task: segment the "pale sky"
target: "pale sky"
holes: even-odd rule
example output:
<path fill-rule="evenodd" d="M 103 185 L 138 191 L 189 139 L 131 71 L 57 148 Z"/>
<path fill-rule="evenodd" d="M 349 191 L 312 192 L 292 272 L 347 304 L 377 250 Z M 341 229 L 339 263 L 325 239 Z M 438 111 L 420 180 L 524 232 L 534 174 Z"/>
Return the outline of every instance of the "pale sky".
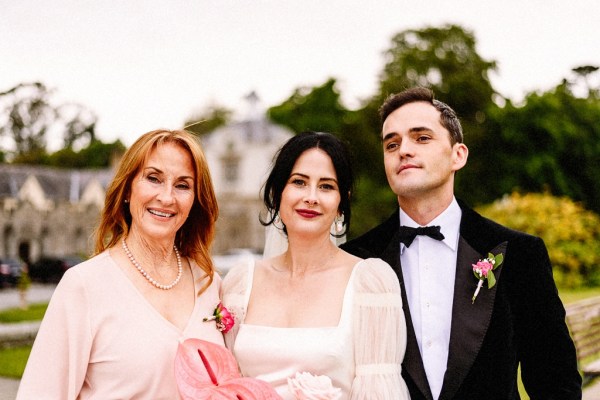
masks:
<path fill-rule="evenodd" d="M 242 112 L 244 96 L 255 89 L 266 108 L 281 103 L 298 87 L 321 85 L 330 77 L 336 77 L 346 106 L 352 107 L 375 91 L 379 74 L 384 64 L 383 52 L 390 47 L 390 38 L 400 31 L 454 23 L 475 32 L 478 53 L 486 59 L 498 61 L 498 73 L 491 77 L 494 88 L 503 95 L 517 101 L 527 92 L 552 88 L 565 77 L 571 77 L 571 68 L 590 64 L 600 66 L 600 0 L 507 0 L 501 1 L 449 0 L 184 0 L 0 0 L 0 93 L 22 82 L 40 81 L 56 91 L 58 101 L 80 103 L 98 115 L 97 135 L 106 142 L 119 138 L 128 146 L 143 132 L 158 128 L 179 128 L 193 112 L 214 103 Z"/>

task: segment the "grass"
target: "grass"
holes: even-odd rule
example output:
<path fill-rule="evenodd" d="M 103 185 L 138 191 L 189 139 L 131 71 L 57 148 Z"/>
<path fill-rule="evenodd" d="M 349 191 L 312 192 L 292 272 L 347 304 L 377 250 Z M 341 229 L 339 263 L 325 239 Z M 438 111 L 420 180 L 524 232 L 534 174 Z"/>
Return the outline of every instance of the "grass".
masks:
<path fill-rule="evenodd" d="M 21 346 L 19 347 L 12 347 L 0 349 L 0 371 L 0 376 L 20 379 L 24 371 L 27 360 L 31 351 L 31 346 Z"/>
<path fill-rule="evenodd" d="M 31 350 L 31 346 L 25 345 L 26 346 L 10 347 L 4 348 L 0 346 L 0 376 L 15 378 L 21 378 Z M 42 320 L 48 305 L 47 303 L 30 304 L 27 309 L 15 308 L 0 311 L 0 323 L 13 323 L 27 321 L 33 321 Z"/>
<path fill-rule="evenodd" d="M 559 295 L 562 301 L 565 305 L 592 297 L 596 296 L 600 296 L 600 286 L 595 288 L 588 288 L 573 290 L 569 290 L 565 289 L 559 290 Z"/>
<path fill-rule="evenodd" d="M 0 311 L 0 323 L 11 323 L 27 321 L 34 321 L 41 320 L 44 315 L 48 305 L 47 303 L 37 303 L 35 304 L 30 304 L 27 309 L 15 308 Z"/>

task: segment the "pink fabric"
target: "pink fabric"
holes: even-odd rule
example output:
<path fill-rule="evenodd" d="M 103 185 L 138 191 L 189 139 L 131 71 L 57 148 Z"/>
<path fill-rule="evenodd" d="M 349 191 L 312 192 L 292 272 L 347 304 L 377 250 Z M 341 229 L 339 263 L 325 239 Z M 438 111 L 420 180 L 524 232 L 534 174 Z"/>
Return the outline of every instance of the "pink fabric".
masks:
<path fill-rule="evenodd" d="M 216 329 L 214 322 L 202 322 L 203 318 L 211 315 L 219 300 L 220 277 L 216 273 L 213 283 L 198 299 L 187 326 L 182 332 L 156 311 L 118 267 L 107 251 L 69 270 L 56 288 L 35 342 L 16 399 L 170 399 L 179 399 L 174 374 L 174 361 L 179 341 L 188 338 L 199 338 L 219 344 L 223 344 L 222 334 Z M 203 272 L 192 261 L 192 268 L 198 290 L 202 282 L 198 280 Z"/>

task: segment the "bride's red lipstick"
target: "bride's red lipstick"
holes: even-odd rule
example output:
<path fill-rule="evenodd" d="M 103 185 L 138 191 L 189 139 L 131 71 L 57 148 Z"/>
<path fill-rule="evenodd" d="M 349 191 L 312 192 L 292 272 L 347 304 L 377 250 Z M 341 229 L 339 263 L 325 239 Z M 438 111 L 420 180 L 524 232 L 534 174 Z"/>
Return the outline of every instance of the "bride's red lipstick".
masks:
<path fill-rule="evenodd" d="M 297 209 L 296 212 L 300 215 L 306 218 L 313 218 L 320 215 L 320 213 L 313 210 L 307 209 Z"/>

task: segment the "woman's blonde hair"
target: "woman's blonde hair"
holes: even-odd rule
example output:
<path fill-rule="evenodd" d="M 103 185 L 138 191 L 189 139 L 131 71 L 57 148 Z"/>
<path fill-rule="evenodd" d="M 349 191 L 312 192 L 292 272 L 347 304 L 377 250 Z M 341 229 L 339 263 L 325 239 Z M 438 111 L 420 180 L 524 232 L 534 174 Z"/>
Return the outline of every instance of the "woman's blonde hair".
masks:
<path fill-rule="evenodd" d="M 203 286 L 201 292 L 213 282 L 214 268 L 210 255 L 210 248 L 214 239 L 215 225 L 218 215 L 218 207 L 206 158 L 197 138 L 192 134 L 183 130 L 154 130 L 143 135 L 124 153 L 115 175 L 107 190 L 104 207 L 100 219 L 100 223 L 96 231 L 95 255 L 117 244 L 123 236 L 127 236 L 131 223 L 131 215 L 129 207 L 125 200 L 129 198 L 132 181 L 143 166 L 152 151 L 158 146 L 168 143 L 173 143 L 187 150 L 191 157 L 195 175 L 195 199 L 187 219 L 176 234 L 175 245 L 179 248 L 181 255 L 193 259 L 201 269 L 205 271 L 209 278 L 208 282 Z"/>

